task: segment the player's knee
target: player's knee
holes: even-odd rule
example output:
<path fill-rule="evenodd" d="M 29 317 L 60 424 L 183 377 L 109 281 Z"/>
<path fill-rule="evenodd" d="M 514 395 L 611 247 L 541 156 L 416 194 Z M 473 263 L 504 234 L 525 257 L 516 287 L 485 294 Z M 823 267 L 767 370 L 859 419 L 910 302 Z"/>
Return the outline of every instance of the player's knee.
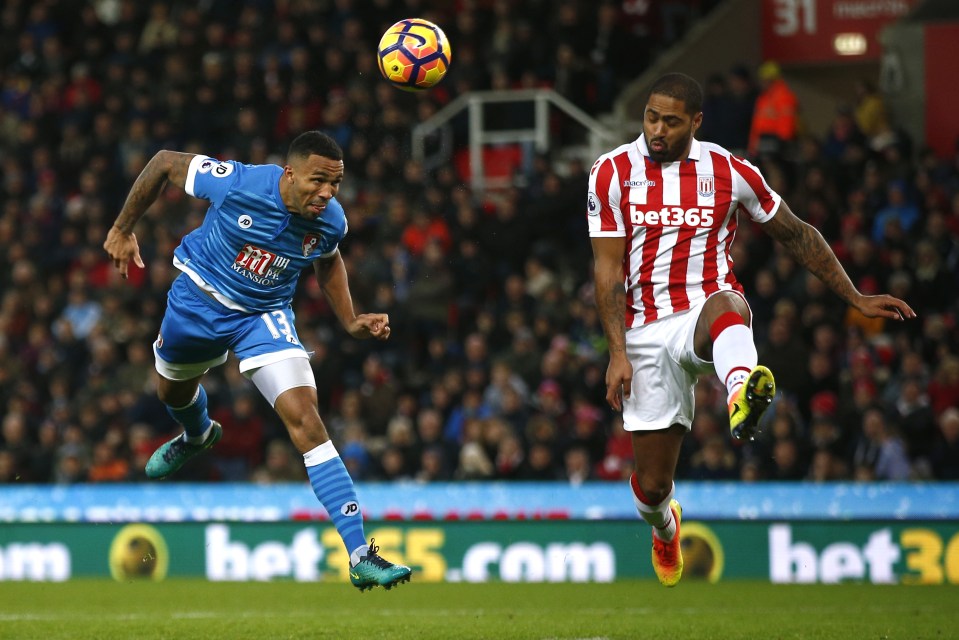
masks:
<path fill-rule="evenodd" d="M 157 395 L 159 400 L 166 405 L 171 407 L 178 408 L 184 407 L 190 404 L 196 394 L 197 388 L 194 386 L 188 386 L 173 384 L 160 384 L 157 389 Z"/>
<path fill-rule="evenodd" d="M 646 503 L 655 505 L 662 503 L 669 495 L 672 489 L 672 478 L 660 478 L 647 475 L 638 481 L 641 490 Z"/>
<path fill-rule="evenodd" d="M 330 439 L 323 423 L 318 414 L 314 412 L 304 411 L 297 415 L 285 418 L 285 423 L 292 440 L 300 450 L 308 450 L 323 443 Z"/>

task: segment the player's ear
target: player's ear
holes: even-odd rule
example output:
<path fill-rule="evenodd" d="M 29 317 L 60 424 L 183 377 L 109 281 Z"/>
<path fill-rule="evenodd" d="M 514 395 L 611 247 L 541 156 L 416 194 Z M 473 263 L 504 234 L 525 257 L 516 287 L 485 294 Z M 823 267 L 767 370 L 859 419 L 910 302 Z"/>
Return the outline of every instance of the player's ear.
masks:
<path fill-rule="evenodd" d="M 293 168 L 289 165 L 284 165 L 284 178 L 288 180 L 291 184 L 293 181 Z"/>
<path fill-rule="evenodd" d="M 693 116 L 692 123 L 692 131 L 695 135 L 695 133 L 701 126 L 703 119 L 703 112 L 700 111 Z"/>

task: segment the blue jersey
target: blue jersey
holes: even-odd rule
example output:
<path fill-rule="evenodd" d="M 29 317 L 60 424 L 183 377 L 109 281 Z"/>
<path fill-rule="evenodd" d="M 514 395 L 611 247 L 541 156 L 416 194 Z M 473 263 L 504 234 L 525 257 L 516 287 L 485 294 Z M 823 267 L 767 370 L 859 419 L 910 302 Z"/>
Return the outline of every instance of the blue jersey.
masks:
<path fill-rule="evenodd" d="M 186 193 L 211 202 L 201 226 L 184 237 L 174 253 L 174 265 L 225 306 L 240 311 L 259 313 L 290 306 L 301 271 L 314 260 L 333 254 L 348 230 L 343 207 L 333 198 L 315 221 L 291 214 L 281 200 L 278 184 L 284 169 L 275 165 L 247 165 L 232 161 L 220 161 L 204 156 L 195 156 L 189 165 L 185 186 Z"/>

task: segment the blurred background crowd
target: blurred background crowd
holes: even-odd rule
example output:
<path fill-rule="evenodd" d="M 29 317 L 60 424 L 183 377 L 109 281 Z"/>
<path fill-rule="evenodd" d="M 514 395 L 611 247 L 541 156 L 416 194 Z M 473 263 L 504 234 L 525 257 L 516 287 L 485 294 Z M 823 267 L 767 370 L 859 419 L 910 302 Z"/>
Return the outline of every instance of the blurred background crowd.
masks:
<path fill-rule="evenodd" d="M 173 277 L 172 252 L 181 237 L 201 222 L 207 204 L 168 188 L 135 228 L 146 265 L 121 282 L 100 246 L 135 177 L 157 150 L 167 148 L 256 163 L 278 162 L 295 135 L 312 127 L 331 133 L 345 149 L 346 180 L 340 193 L 351 229 L 341 247 L 359 310 L 389 312 L 394 331 L 388 343 L 354 341 L 339 327 L 312 277 L 304 276 L 294 304 L 299 335 L 313 355 L 322 417 L 356 480 L 623 480 L 631 470 L 630 439 L 604 400 L 605 340 L 593 305 L 591 255 L 584 210 L 587 164 L 543 156 L 532 158 L 496 196 L 473 192 L 452 163 L 430 171 L 410 160 L 410 128 L 464 92 L 494 88 L 552 87 L 591 114 L 607 112 L 620 89 L 715 3 L 703 0 L 589 2 L 573 0 L 427 2 L 423 0 L 217 0 L 146 2 L 127 0 L 6 0 L 0 14 L 0 247 L 0 482 L 70 483 L 139 480 L 151 451 L 177 429 L 156 397 L 152 346 Z M 915 146 L 885 113 L 881 97 L 865 82 L 837 100 L 835 120 L 826 132 L 806 130 L 800 117 L 769 123 L 756 118 L 756 101 L 790 101 L 787 79 L 774 63 L 722 69 L 702 81 L 707 91 L 703 138 L 749 155 L 796 213 L 822 231 L 863 293 L 889 292 L 908 301 L 920 316 L 907 324 L 864 318 L 807 275 L 755 225 L 743 223 L 734 247 L 735 268 L 752 306 L 760 361 L 774 370 L 781 393 L 756 441 L 739 445 L 729 437 L 724 391 L 710 375 L 697 386 L 697 417 L 680 460 L 679 479 L 844 480 L 959 479 L 959 302 L 959 154 L 945 159 Z M 274 482 L 306 479 L 303 466 L 275 415 L 231 360 L 205 378 L 212 416 L 226 427 L 222 442 L 182 470 L 175 479 Z M 442 25 L 454 47 L 452 69 L 439 88 L 413 96 L 393 89 L 378 74 L 374 53 L 380 33 L 398 18 L 423 16 Z"/>

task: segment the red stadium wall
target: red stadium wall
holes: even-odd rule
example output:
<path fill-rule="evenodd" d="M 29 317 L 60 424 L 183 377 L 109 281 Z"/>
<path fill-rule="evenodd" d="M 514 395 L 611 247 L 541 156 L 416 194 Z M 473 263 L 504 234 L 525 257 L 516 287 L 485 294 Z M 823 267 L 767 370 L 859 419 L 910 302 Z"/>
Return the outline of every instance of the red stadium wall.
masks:
<path fill-rule="evenodd" d="M 906 16 L 919 0 L 898 0 L 894 2 L 877 2 L 873 0 L 762 0 L 762 39 L 763 57 L 787 64 L 837 63 L 858 62 L 866 60 L 879 60 L 883 50 L 878 37 L 882 28 Z"/>
<path fill-rule="evenodd" d="M 925 75 L 924 79 L 925 91 L 925 142 L 941 157 L 949 157 L 956 152 L 959 135 L 959 119 L 956 115 L 956 106 L 959 102 L 959 74 L 956 70 L 956 65 L 959 60 L 959 23 L 947 23 L 943 24 L 930 24 L 925 27 Z"/>

